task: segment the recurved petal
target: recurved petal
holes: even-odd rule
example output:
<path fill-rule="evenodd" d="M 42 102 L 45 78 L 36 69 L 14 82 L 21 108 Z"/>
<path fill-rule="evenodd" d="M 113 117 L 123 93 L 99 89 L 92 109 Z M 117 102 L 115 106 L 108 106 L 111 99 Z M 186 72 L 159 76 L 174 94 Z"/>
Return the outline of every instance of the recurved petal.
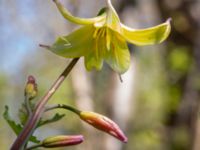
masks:
<path fill-rule="evenodd" d="M 105 61 L 110 65 L 112 69 L 121 74 L 125 73 L 128 69 L 130 65 L 130 54 L 126 41 L 118 33 L 114 32 L 113 31 L 114 36 L 112 36 L 110 47 L 110 50 L 105 52 Z"/>
<path fill-rule="evenodd" d="M 150 45 L 158 43 L 160 43 L 166 39 L 168 37 L 171 30 L 170 19 L 168 19 L 165 23 L 149 28 L 145 29 L 141 29 L 137 30 L 136 29 L 132 29 L 122 24 L 123 33 L 122 33 L 124 37 L 129 42 L 133 44 L 141 46 L 144 45 Z"/>
<path fill-rule="evenodd" d="M 53 0 L 55 3 L 58 9 L 64 18 L 74 23 L 82 25 L 88 25 L 96 23 L 101 22 L 104 20 L 105 20 L 106 15 L 107 14 L 103 13 L 100 15 L 96 17 L 92 18 L 82 18 L 73 16 L 58 0 Z"/>
<path fill-rule="evenodd" d="M 68 58 L 74 58 L 84 56 L 86 53 L 87 55 L 87 49 L 88 51 L 90 46 L 91 48 L 92 42 L 92 34 L 94 30 L 94 27 L 91 25 L 87 25 L 89 26 L 85 26 L 73 32 L 67 36 L 61 37 L 59 37 L 53 45 L 49 48 L 48 49 L 54 53 L 61 56 Z"/>

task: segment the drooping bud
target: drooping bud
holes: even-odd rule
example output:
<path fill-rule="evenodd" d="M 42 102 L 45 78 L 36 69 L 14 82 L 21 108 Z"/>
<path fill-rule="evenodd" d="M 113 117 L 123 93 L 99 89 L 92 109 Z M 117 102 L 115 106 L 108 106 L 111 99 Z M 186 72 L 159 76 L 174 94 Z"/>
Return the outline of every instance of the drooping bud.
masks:
<path fill-rule="evenodd" d="M 25 95 L 29 97 L 29 99 L 32 99 L 36 97 L 37 93 L 37 85 L 36 81 L 34 77 L 30 75 L 29 77 L 28 75 L 28 80 L 25 87 Z"/>
<path fill-rule="evenodd" d="M 128 140 L 127 138 L 117 124 L 110 119 L 105 116 L 104 116 L 100 114 L 95 113 L 93 112 L 83 111 L 81 112 L 80 113 L 80 118 L 84 121 L 88 123 L 94 127 L 111 135 L 115 137 L 121 141 L 126 143 Z"/>
<path fill-rule="evenodd" d="M 46 148 L 64 147 L 67 146 L 76 145 L 82 143 L 84 139 L 82 135 L 76 135 L 70 136 L 62 135 L 58 135 L 60 136 L 55 136 L 49 137 L 43 140 L 42 142 L 42 146 Z"/>

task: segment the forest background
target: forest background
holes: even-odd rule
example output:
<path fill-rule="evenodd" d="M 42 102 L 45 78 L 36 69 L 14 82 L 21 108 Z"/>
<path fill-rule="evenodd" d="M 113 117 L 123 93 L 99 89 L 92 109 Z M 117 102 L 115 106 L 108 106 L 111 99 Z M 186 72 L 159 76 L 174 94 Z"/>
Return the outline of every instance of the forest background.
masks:
<path fill-rule="evenodd" d="M 52 135 L 61 134 L 72 134 L 83 133 L 85 136 L 85 142 L 80 145 L 68 148 L 74 150 L 80 150 L 84 149 L 91 150 L 180 150 L 200 150 L 200 119 L 199 115 L 200 97 L 200 0 L 113 0 L 112 2 L 120 16 L 122 22 L 134 28 L 141 28 L 150 27 L 161 23 L 171 16 L 172 20 L 172 31 L 169 38 L 163 44 L 142 47 L 130 46 L 132 58 L 131 67 L 128 72 L 122 75 L 123 83 L 120 82 L 118 76 L 109 67 L 105 65 L 102 71 L 86 72 L 82 59 L 75 67 L 69 77 L 53 97 L 49 104 L 58 103 L 63 103 L 72 105 L 84 110 L 91 110 L 106 115 L 119 124 L 129 139 L 128 144 L 123 144 L 108 135 L 96 130 L 82 122 L 74 115 L 67 111 L 66 118 L 57 123 L 53 123 L 47 127 L 43 127 L 35 134 L 41 138 Z M 27 76 L 31 74 L 36 77 L 40 96 L 44 93 L 53 82 L 69 61 L 63 58 L 57 56 L 39 47 L 40 42 L 47 44 L 53 42 L 57 36 L 67 34 L 78 27 L 62 18 L 53 2 L 49 0 L 44 1 L 40 0 L 0 0 L 0 7 L 0 95 L 1 99 L 0 108 L 0 114 L 3 114 L 5 105 L 9 105 L 13 118 L 17 118 L 19 108 L 23 100 L 24 88 Z M 61 0 L 73 15 L 83 17 L 91 17 L 96 15 L 98 10 L 105 5 L 105 1 L 99 0 Z M 16 136 L 1 115 L 0 118 L 0 141 L 1 149 L 9 149 Z M 52 115 L 47 113 L 47 117 Z"/>

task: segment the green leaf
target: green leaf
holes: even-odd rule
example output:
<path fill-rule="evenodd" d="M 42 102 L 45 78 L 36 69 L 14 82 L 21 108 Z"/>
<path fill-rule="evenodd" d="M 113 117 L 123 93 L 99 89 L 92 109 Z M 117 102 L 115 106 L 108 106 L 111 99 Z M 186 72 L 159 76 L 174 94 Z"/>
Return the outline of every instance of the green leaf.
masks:
<path fill-rule="evenodd" d="M 141 29 L 135 30 L 137 29 L 132 29 L 122 24 L 123 34 L 124 38 L 129 42 L 133 44 L 141 46 L 144 45 L 150 45 L 158 43 L 160 43 L 166 39 L 168 37 L 171 30 L 170 21 L 170 19 L 168 19 L 165 23 L 161 24 L 160 25 L 145 29 Z"/>
<path fill-rule="evenodd" d="M 47 124 L 56 122 L 62 119 L 65 115 L 66 114 L 60 114 L 56 113 L 52 118 L 45 120 L 40 120 L 37 126 L 38 129 L 40 127 Z"/>
<path fill-rule="evenodd" d="M 22 105 L 18 112 L 18 116 L 20 120 L 20 122 L 22 125 L 26 125 L 25 124 L 28 118 L 27 111 L 25 108 L 25 104 L 22 104 Z"/>
<path fill-rule="evenodd" d="M 15 133 L 17 135 L 21 132 L 23 128 L 22 125 L 15 123 L 15 121 L 10 117 L 9 112 L 9 107 L 7 106 L 5 106 L 5 110 L 3 114 L 4 119 L 6 120 L 9 125 Z M 36 143 L 40 143 L 40 142 L 35 136 L 31 136 L 29 140 L 32 142 Z"/>
<path fill-rule="evenodd" d="M 18 116 L 20 120 L 21 125 L 25 125 L 26 121 L 28 120 L 28 116 L 25 104 L 23 102 L 21 106 L 21 107 L 18 111 Z M 29 101 L 31 109 L 32 111 L 34 109 L 35 105 L 35 104 L 31 102 L 33 101 Z"/>

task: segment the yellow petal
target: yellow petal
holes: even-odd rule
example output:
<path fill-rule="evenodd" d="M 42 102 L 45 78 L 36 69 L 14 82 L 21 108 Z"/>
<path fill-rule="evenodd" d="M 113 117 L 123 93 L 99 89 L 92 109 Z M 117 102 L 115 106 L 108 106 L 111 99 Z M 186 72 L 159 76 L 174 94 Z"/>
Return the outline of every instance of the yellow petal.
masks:
<path fill-rule="evenodd" d="M 96 58 L 94 54 L 94 52 L 91 52 L 87 54 L 84 59 L 86 60 L 84 60 L 86 69 L 89 71 L 95 68 L 96 70 L 100 70 L 102 68 L 103 64 L 103 58 L 101 57 Z"/>
<path fill-rule="evenodd" d="M 53 0 L 55 3 L 58 9 L 64 18 L 74 23 L 82 25 L 87 25 L 96 23 L 101 22 L 104 20 L 105 20 L 106 15 L 107 14 L 103 13 L 100 15 L 96 17 L 92 18 L 81 18 L 73 16 L 58 0 Z"/>
<path fill-rule="evenodd" d="M 110 0 L 107 1 L 108 6 L 106 20 L 106 24 L 109 28 L 118 32 L 121 33 L 121 29 L 120 20 L 116 11 L 112 5 Z"/>
<path fill-rule="evenodd" d="M 103 56 L 106 49 L 105 42 L 105 38 L 103 37 L 101 37 L 102 32 L 104 32 L 102 29 L 100 32 L 99 30 L 98 36 L 97 34 L 95 38 L 93 35 L 94 39 L 93 37 L 92 42 L 93 43 L 87 52 L 87 54 L 85 56 L 85 63 L 86 69 L 90 71 L 91 70 L 95 68 L 96 70 L 100 70 L 102 68 L 103 64 Z M 95 32 L 94 33 L 95 35 Z"/>
<path fill-rule="evenodd" d="M 130 28 L 125 26 L 126 25 L 121 24 L 122 26 L 124 39 L 125 37 L 127 41 L 133 44 L 141 46 L 144 45 L 150 45 L 158 43 L 160 43 L 166 39 L 168 37 L 171 30 L 170 21 L 170 19 L 169 18 L 166 22 L 157 26 L 145 29 L 141 29 L 137 30 L 133 29 Z"/>
<path fill-rule="evenodd" d="M 85 65 L 88 71 L 94 68 L 97 70 L 100 70 L 102 68 L 103 64 L 103 59 L 105 54 L 107 50 L 107 40 L 105 36 L 109 33 L 106 32 L 110 29 L 106 30 L 108 29 L 104 27 L 102 28 L 96 28 L 94 32 L 93 33 L 93 37 L 92 41 L 93 45 L 91 45 L 91 46 L 87 52 L 87 54 L 85 56 Z"/>
<path fill-rule="evenodd" d="M 112 69 L 121 74 L 127 71 L 129 67 L 130 63 L 130 55 L 128 47 L 125 40 L 119 33 L 115 32 L 111 33 L 113 34 L 111 41 L 110 50 L 106 52 L 104 58 L 105 56 L 105 61 L 109 64 Z"/>
<path fill-rule="evenodd" d="M 85 26 L 73 32 L 67 36 L 61 37 L 59 37 L 56 41 L 49 49 L 49 50 L 58 55 L 68 58 L 74 58 L 86 55 L 88 50 L 90 49 L 91 45 L 93 45 L 93 38 L 92 40 L 93 33 L 95 28 L 91 25 L 87 25 L 89 26 Z"/>

